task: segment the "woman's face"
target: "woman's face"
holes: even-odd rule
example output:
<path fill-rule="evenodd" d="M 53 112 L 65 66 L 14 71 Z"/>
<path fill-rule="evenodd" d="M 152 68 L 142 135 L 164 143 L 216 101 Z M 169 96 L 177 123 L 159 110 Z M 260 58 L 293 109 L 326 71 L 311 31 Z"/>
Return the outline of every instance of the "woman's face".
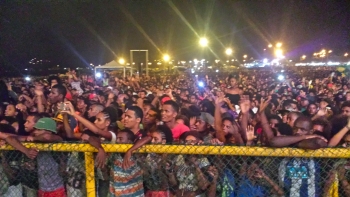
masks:
<path fill-rule="evenodd" d="M 154 131 L 155 132 L 151 132 L 152 142 L 151 140 L 152 144 L 165 144 L 166 142 L 163 138 L 162 134 L 160 132 Z"/>
<path fill-rule="evenodd" d="M 110 125 L 110 121 L 107 119 L 106 118 L 104 113 L 98 113 L 96 117 L 96 119 L 94 123 L 95 123 L 95 126 L 101 130 L 105 130 Z"/>
<path fill-rule="evenodd" d="M 229 82 L 230 82 L 230 85 L 231 87 L 235 87 L 237 83 L 237 80 L 235 78 L 231 78 Z"/>
<path fill-rule="evenodd" d="M 14 105 L 8 105 L 6 108 L 5 112 L 5 116 L 11 117 L 16 116 L 16 110 Z"/>
<path fill-rule="evenodd" d="M 188 145 L 195 145 L 199 143 L 199 140 L 195 137 L 191 135 L 187 136 L 185 139 L 185 143 Z"/>

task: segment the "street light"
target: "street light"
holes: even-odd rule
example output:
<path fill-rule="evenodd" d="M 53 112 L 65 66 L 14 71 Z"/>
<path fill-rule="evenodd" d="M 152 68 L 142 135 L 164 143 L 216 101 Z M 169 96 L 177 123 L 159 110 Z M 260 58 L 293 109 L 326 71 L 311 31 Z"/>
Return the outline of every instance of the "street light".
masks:
<path fill-rule="evenodd" d="M 118 64 L 124 65 L 125 64 L 125 60 L 122 58 L 120 58 L 118 62 L 120 63 Z"/>
<path fill-rule="evenodd" d="M 166 54 L 163 56 L 163 60 L 167 62 L 170 60 L 170 56 Z"/>
<path fill-rule="evenodd" d="M 243 57 L 245 60 L 248 56 L 247 55 L 243 55 Z"/>
<path fill-rule="evenodd" d="M 270 44 L 268 46 L 269 48 L 273 48 L 271 47 L 274 45 Z"/>
<path fill-rule="evenodd" d="M 199 43 L 202 47 L 206 47 L 208 44 L 208 39 L 203 37 L 204 38 L 200 38 Z"/>
<path fill-rule="evenodd" d="M 304 55 L 301 57 L 304 61 L 306 59 L 306 55 Z"/>
<path fill-rule="evenodd" d="M 233 51 L 232 50 L 231 48 L 227 48 L 225 52 L 227 56 L 228 55 L 231 55 Z"/>
<path fill-rule="evenodd" d="M 277 48 L 280 48 L 282 45 L 282 43 L 278 42 L 276 45 Z"/>
<path fill-rule="evenodd" d="M 332 50 L 329 50 L 328 53 L 332 53 Z"/>
<path fill-rule="evenodd" d="M 345 53 L 344 56 L 347 57 L 348 55 L 348 53 Z"/>

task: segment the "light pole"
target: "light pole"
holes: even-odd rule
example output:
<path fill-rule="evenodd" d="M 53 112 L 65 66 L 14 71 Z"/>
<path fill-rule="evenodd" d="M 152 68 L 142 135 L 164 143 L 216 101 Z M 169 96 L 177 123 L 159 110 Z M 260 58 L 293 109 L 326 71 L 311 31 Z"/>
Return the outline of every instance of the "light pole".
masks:
<path fill-rule="evenodd" d="M 125 79 L 126 75 L 126 71 L 125 67 L 124 63 L 125 65 L 125 60 L 122 58 L 121 57 L 118 61 L 119 64 L 123 66 L 123 76 Z"/>
<path fill-rule="evenodd" d="M 205 47 L 207 46 L 209 42 L 207 38 L 203 37 L 201 38 L 200 38 L 199 42 L 200 46 Z"/>

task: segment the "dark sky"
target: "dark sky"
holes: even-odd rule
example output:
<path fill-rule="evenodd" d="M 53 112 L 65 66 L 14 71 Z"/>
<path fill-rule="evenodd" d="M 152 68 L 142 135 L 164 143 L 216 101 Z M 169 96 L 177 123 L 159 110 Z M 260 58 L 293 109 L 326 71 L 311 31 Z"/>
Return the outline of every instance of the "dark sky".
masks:
<path fill-rule="evenodd" d="M 219 0 L 215 1 L 205 0 L 191 1 L 187 0 L 169 1 L 156 0 L 96 1 L 92 0 L 68 1 L 61 0 L 41 1 L 16 1 L 0 1 L 1 24 L 0 28 L 1 60 L 1 66 L 24 66 L 32 58 L 48 59 L 58 64 L 74 67 L 87 65 L 91 63 L 98 64 L 103 64 L 119 57 L 129 58 L 129 49 L 148 49 L 150 53 L 150 60 L 162 58 L 162 53 L 168 53 L 177 60 L 187 60 L 195 58 L 202 58 L 211 59 L 223 57 L 225 48 L 229 46 L 234 49 L 236 57 L 247 54 L 256 58 L 265 56 L 263 50 L 270 43 L 283 42 L 283 47 L 289 56 L 298 56 L 305 53 L 310 54 L 322 48 L 332 49 L 336 53 L 342 54 L 350 48 L 350 1 L 303 0 L 299 1 L 279 0 Z M 198 46 L 198 38 L 204 35 L 210 40 L 210 49 L 204 49 Z"/>

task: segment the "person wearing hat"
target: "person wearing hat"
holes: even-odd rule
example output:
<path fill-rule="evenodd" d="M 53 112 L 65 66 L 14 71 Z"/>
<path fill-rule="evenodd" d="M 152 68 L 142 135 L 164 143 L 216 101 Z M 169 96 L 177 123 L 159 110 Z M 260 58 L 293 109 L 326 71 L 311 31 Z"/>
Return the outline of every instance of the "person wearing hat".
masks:
<path fill-rule="evenodd" d="M 11 136 L 6 138 L 6 142 L 15 148 L 25 154 L 28 158 L 32 159 L 36 159 L 38 168 L 39 186 L 38 196 L 60 196 L 65 197 L 66 195 L 64 184 L 64 181 L 60 173 L 60 166 L 65 165 L 62 162 L 61 157 L 55 157 L 49 152 L 40 152 L 33 148 L 28 148 L 23 145 L 19 140 L 24 141 L 32 141 L 43 142 L 48 143 L 59 142 L 63 140 L 60 136 L 57 135 L 56 123 L 53 119 L 49 118 L 40 118 L 34 126 L 34 131 L 30 133 L 30 136 L 23 138 L 19 138 L 15 136 Z"/>
<path fill-rule="evenodd" d="M 204 139 L 204 143 L 209 143 L 212 138 L 211 133 L 212 130 L 213 132 L 214 121 L 214 117 L 210 114 L 205 112 L 201 112 L 200 116 L 197 116 L 196 118 L 196 122 L 193 128 L 194 131 L 198 132 L 199 135 Z"/>

